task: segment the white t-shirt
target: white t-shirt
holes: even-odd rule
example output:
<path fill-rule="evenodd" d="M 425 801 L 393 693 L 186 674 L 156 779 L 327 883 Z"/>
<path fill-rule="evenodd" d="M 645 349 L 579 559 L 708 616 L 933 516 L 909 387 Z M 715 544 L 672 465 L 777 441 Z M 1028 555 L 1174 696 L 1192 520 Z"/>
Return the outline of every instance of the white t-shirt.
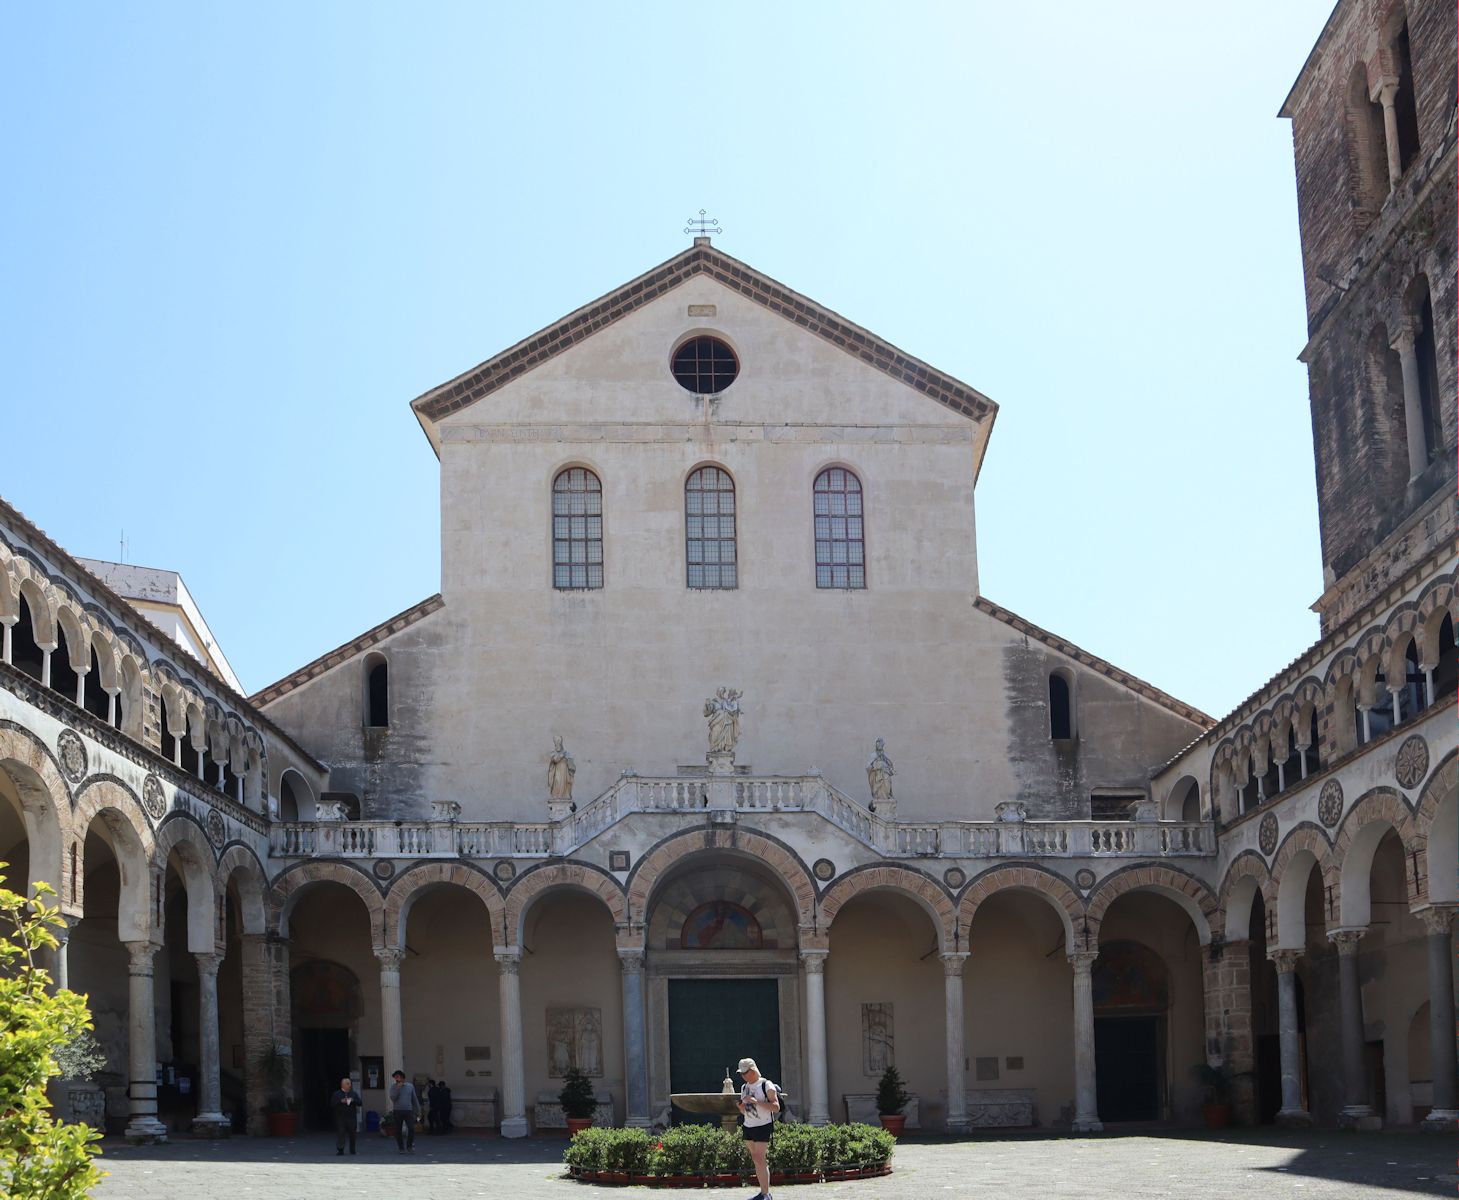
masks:
<path fill-rule="evenodd" d="M 750 1128 L 768 1125 L 775 1119 L 775 1114 L 769 1107 L 770 1095 L 767 1089 L 776 1092 L 774 1099 L 778 1099 L 779 1093 L 778 1085 L 762 1076 L 753 1084 L 746 1082 L 741 1085 L 741 1100 L 744 1105 L 744 1126 Z"/>

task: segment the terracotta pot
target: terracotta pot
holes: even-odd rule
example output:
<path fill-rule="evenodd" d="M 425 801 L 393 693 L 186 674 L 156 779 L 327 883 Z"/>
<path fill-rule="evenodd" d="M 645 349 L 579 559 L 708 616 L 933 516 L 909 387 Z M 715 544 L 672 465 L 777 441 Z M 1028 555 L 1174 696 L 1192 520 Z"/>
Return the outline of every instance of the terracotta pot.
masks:
<path fill-rule="evenodd" d="M 906 1117 L 901 1114 L 882 1114 L 879 1119 L 883 1128 L 895 1137 L 900 1137 L 904 1132 Z"/>
<path fill-rule="evenodd" d="M 270 1112 L 266 1115 L 270 1135 L 277 1137 L 290 1137 L 297 1135 L 298 1125 L 298 1114 L 293 1112 Z"/>
<path fill-rule="evenodd" d="M 567 1130 L 570 1138 L 577 1133 L 592 1126 L 592 1117 L 584 1118 L 566 1117 Z"/>
<path fill-rule="evenodd" d="M 1231 1106 L 1227 1104 L 1207 1104 L 1202 1107 L 1207 1129 L 1222 1129 L 1228 1126 L 1231 1114 Z"/>

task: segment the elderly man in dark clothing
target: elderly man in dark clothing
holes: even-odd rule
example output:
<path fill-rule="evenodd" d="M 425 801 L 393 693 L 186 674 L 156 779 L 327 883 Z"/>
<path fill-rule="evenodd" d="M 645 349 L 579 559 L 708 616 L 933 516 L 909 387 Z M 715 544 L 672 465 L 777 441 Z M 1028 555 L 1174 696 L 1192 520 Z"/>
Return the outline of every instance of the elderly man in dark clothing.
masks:
<path fill-rule="evenodd" d="M 342 1157 L 347 1139 L 350 1155 L 356 1155 L 356 1130 L 358 1121 L 359 1095 L 353 1091 L 352 1080 L 347 1076 L 341 1079 L 339 1088 L 333 1093 L 331 1100 L 331 1111 L 336 1129 L 337 1155 Z"/>

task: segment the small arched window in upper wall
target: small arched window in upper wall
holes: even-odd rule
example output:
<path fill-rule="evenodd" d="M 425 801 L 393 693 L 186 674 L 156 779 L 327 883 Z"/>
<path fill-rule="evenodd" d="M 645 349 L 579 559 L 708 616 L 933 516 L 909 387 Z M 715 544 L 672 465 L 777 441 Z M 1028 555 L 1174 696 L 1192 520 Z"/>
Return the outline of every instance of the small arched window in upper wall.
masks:
<path fill-rule="evenodd" d="M 823 470 L 815 480 L 813 492 L 816 586 L 823 589 L 862 589 L 866 588 L 863 497 L 860 481 L 854 473 L 840 466 Z"/>
<path fill-rule="evenodd" d="M 1066 677 L 1059 673 L 1051 673 L 1048 682 L 1050 725 L 1050 736 L 1052 740 L 1071 740 L 1073 736 L 1073 721 L 1072 698 L 1070 684 Z"/>
<path fill-rule="evenodd" d="M 388 665 L 385 659 L 378 654 L 367 657 L 365 665 L 365 725 L 370 728 L 389 728 L 389 694 Z"/>
<path fill-rule="evenodd" d="M 602 490 L 600 480 L 593 471 L 580 467 L 571 467 L 560 472 L 554 480 L 552 502 L 553 564 L 553 587 L 560 590 L 589 590 L 603 588 L 603 565 Z"/>

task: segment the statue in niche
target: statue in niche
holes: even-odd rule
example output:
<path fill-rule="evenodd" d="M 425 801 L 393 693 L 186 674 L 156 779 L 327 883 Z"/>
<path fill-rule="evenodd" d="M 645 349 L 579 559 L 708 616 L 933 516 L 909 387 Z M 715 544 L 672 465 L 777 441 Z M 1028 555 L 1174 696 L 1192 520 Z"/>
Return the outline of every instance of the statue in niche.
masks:
<path fill-rule="evenodd" d="M 547 774 L 550 799 L 571 801 L 575 768 L 574 760 L 564 751 L 562 736 L 553 736 L 554 749 L 549 759 Z M 571 810 L 575 811 L 575 803 Z"/>
<path fill-rule="evenodd" d="M 734 688 L 719 687 L 714 697 L 706 700 L 704 707 L 704 716 L 708 719 L 709 741 L 709 753 L 714 754 L 733 754 L 740 734 L 741 699 L 743 692 Z"/>
<path fill-rule="evenodd" d="M 892 762 L 884 750 L 884 739 L 877 738 L 875 744 L 875 752 L 867 767 L 867 773 L 872 799 L 869 807 L 870 811 L 876 812 L 877 803 L 893 799 L 892 777 L 895 773 Z"/>
<path fill-rule="evenodd" d="M 863 1003 L 862 1008 L 863 1058 L 863 1071 L 867 1076 L 878 1077 L 890 1066 L 894 1065 L 893 1005 L 889 1003 Z"/>

